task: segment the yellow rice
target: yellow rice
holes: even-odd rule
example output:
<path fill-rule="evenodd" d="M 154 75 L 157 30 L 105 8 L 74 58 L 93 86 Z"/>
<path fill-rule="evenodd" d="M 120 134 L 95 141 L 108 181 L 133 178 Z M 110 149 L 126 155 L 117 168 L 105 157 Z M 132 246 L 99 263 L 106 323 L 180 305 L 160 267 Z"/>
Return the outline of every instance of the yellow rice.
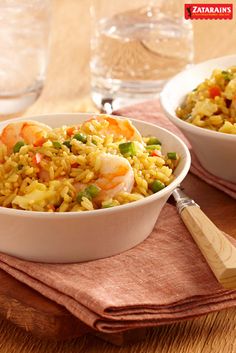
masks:
<path fill-rule="evenodd" d="M 80 183 L 85 186 L 93 184 L 99 178 L 100 161 L 99 157 L 103 152 L 122 156 L 118 145 L 128 140 L 123 136 L 115 136 L 111 134 L 104 134 L 100 132 L 108 127 L 108 122 L 104 120 L 91 120 L 82 126 L 74 126 L 73 135 L 79 132 L 87 135 L 87 142 L 83 143 L 68 135 L 68 126 L 54 129 L 47 134 L 46 139 L 42 146 L 24 145 L 18 152 L 7 155 L 6 145 L 0 145 L 0 157 L 2 161 L 0 165 L 0 206 L 17 209 L 48 212 L 76 212 L 92 210 L 107 207 L 117 206 L 139 200 L 152 194 L 150 184 L 157 179 L 166 186 L 174 179 L 173 172 L 179 160 L 171 160 L 166 156 L 151 156 L 147 150 L 137 150 L 136 155 L 127 158 L 133 170 L 135 182 L 131 192 L 121 192 L 113 197 L 98 203 L 86 197 L 82 197 L 82 201 L 78 202 L 77 197 L 78 192 L 75 187 L 74 183 Z M 42 169 L 50 175 L 48 182 L 41 179 L 39 173 Z M 38 165 L 33 162 L 37 152 L 43 158 Z M 71 149 L 62 143 L 68 140 L 71 144 Z M 56 141 L 60 143 L 61 147 L 57 148 L 52 144 Z M 147 139 L 144 137 L 144 146 Z"/>
<path fill-rule="evenodd" d="M 210 78 L 201 83 L 191 92 L 187 96 L 181 106 L 177 108 L 176 113 L 178 117 L 186 121 L 199 127 L 230 134 L 236 134 L 236 66 L 223 70 L 215 69 Z"/>

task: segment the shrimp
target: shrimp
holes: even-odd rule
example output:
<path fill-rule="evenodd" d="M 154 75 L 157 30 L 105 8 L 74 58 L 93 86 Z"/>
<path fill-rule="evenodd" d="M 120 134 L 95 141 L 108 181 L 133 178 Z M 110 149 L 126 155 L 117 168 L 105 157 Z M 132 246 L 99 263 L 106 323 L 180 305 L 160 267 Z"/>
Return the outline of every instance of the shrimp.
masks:
<path fill-rule="evenodd" d="M 124 136 L 129 141 L 135 140 L 140 142 L 143 143 L 143 141 L 142 137 L 140 133 L 130 121 L 131 120 L 125 119 L 121 119 L 121 118 L 103 115 L 104 116 L 98 116 L 93 118 L 88 121 L 90 121 L 94 120 L 101 121 L 105 120 L 109 123 L 108 128 L 107 128 L 103 131 L 101 131 L 105 134 L 109 133 L 114 135 L 115 137 Z"/>
<path fill-rule="evenodd" d="M 40 140 L 41 138 L 45 137 L 47 133 L 51 130 L 51 127 L 41 123 L 34 121 L 27 121 L 23 122 L 9 123 L 2 131 L 0 138 L 0 144 L 3 144 L 7 146 L 8 153 L 11 153 L 14 146 L 18 141 L 23 141 L 27 144 L 33 144 Z"/>
<path fill-rule="evenodd" d="M 134 173 L 132 168 L 128 160 L 123 157 L 107 153 L 103 153 L 100 157 L 100 165 L 98 179 L 93 183 L 101 189 L 98 195 L 94 200 L 94 201 L 99 203 L 108 199 L 112 198 L 121 192 L 131 192 L 134 184 Z M 77 191 L 82 191 L 86 185 L 81 183 L 75 183 L 74 186 Z"/>

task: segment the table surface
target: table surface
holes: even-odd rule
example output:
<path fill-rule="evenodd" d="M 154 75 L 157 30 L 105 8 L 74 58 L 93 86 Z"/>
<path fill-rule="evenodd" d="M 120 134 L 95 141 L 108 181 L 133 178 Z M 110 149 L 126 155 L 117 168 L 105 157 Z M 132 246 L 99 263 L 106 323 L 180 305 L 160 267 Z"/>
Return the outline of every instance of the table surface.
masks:
<path fill-rule="evenodd" d="M 236 317 L 234 309 L 208 315 L 195 320 L 179 324 L 155 328 L 149 331 L 144 341 L 129 346 L 118 348 L 89 335 L 84 337 L 65 342 L 52 342 L 38 339 L 26 333 L 4 320 L 0 321 L 0 353 L 28 353 L 35 352 L 39 353 L 82 352 L 90 353 L 97 351 L 111 353 L 141 352 L 176 353 L 236 353 L 235 331 L 236 327 Z M 90 33 L 89 20 L 89 0 L 53 0 L 53 8 L 51 50 L 47 77 L 44 89 L 39 99 L 25 112 L 25 116 L 53 112 L 63 112 L 96 111 L 89 97 L 89 37 Z M 227 21 L 194 21 L 195 41 L 195 61 L 199 62 L 211 58 L 235 53 L 236 33 L 236 20 Z M 215 1 L 208 0 L 207 4 Z"/>

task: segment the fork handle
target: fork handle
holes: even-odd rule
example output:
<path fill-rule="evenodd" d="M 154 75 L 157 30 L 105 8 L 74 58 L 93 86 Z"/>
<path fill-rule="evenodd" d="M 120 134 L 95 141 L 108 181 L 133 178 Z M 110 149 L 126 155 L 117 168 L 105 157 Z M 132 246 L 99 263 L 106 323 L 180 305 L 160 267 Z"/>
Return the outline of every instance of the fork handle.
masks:
<path fill-rule="evenodd" d="M 236 289 L 236 248 L 227 238 L 222 231 L 219 230 L 197 205 L 190 205 L 182 209 L 180 213 L 182 219 L 199 248 L 217 279 L 226 289 Z"/>

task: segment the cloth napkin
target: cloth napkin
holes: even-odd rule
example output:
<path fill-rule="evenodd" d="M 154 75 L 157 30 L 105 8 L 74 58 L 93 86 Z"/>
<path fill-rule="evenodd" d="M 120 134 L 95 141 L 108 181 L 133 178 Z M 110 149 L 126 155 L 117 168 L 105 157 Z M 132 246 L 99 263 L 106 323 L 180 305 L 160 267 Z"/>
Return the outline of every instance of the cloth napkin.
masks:
<path fill-rule="evenodd" d="M 236 291 L 224 290 L 214 276 L 181 220 L 174 206 L 166 204 L 151 235 L 142 243 L 134 248 L 119 255 L 108 258 L 85 263 L 65 264 L 46 264 L 29 262 L 0 253 L 0 267 L 14 277 L 33 288 L 45 296 L 67 308 L 70 312 L 92 328 L 105 332 L 116 332 L 139 327 L 163 325 L 192 318 L 212 312 L 236 306 Z M 180 135 L 181 134 L 159 111 L 159 102 L 151 102 L 146 104 L 120 111 L 119 114 L 149 121 L 156 123 Z M 211 181 L 207 173 L 203 178 L 203 171 L 197 160 L 193 159 L 193 172 L 198 171 L 200 177 L 216 186 L 222 189 L 218 180 Z M 230 183 L 222 183 L 227 193 L 231 192 L 234 196 Z M 232 242 L 236 243 L 234 239 L 230 238 Z"/>
<path fill-rule="evenodd" d="M 189 148 L 191 153 L 192 161 L 190 171 L 197 176 L 209 184 L 224 192 L 236 200 L 236 184 L 231 182 L 225 181 L 213 175 L 204 169 L 191 149 L 191 147 L 188 141 L 177 127 L 169 121 L 169 119 L 162 113 L 159 101 L 157 99 L 152 101 L 147 101 L 147 102 L 127 107 L 118 111 L 114 112 L 114 114 L 127 116 L 128 117 L 147 121 L 153 123 L 170 131 L 174 133 L 182 139 L 186 143 Z"/>
<path fill-rule="evenodd" d="M 215 278 L 181 220 L 174 206 L 167 204 L 163 209 L 157 224 L 152 233 L 145 241 L 136 247 L 119 255 L 104 259 L 79 264 L 47 264 L 28 262 L 0 253 L 0 267 L 13 276 L 54 301 L 66 307 L 70 312 L 92 328 L 105 332 L 113 332 L 146 326 L 162 325 L 192 318 L 215 311 L 236 306 L 236 291 L 224 290 Z"/>

